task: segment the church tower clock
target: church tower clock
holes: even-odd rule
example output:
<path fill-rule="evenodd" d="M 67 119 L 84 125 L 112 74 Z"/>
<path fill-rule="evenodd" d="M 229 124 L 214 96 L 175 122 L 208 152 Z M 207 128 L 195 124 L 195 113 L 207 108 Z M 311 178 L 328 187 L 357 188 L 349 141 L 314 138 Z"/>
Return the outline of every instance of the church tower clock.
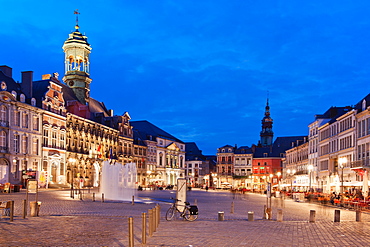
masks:
<path fill-rule="evenodd" d="M 260 133 L 260 142 L 262 146 L 268 146 L 272 145 L 273 137 L 273 133 L 272 129 L 273 121 L 271 117 L 270 116 L 270 111 L 269 102 L 267 98 L 267 103 L 265 109 L 265 115 L 262 120 L 262 130 Z"/>
<path fill-rule="evenodd" d="M 92 49 L 90 45 L 87 41 L 87 37 L 80 33 L 78 23 L 78 16 L 79 12 L 75 11 L 76 17 L 76 22 L 75 31 L 69 34 L 69 38 L 65 41 L 63 47 L 62 47 L 65 54 L 65 75 L 63 78 L 63 80 L 74 92 L 79 101 L 84 104 L 87 104 L 89 100 L 90 86 L 91 81 L 89 73 L 89 56 Z"/>

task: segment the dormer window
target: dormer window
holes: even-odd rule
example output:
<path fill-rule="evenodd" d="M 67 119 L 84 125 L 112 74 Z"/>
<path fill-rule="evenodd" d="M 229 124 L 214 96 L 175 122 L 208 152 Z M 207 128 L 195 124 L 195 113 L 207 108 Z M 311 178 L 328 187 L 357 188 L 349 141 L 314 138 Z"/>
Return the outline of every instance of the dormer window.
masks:
<path fill-rule="evenodd" d="M 365 98 L 362 102 L 362 109 L 363 111 L 366 110 L 366 102 Z"/>
<path fill-rule="evenodd" d="M 32 106 L 36 106 L 36 99 L 34 98 L 31 99 L 31 104 Z"/>
<path fill-rule="evenodd" d="M 7 90 L 7 86 L 4 80 L 3 82 L 2 80 L 1 85 L 1 90 Z"/>
<path fill-rule="evenodd" d="M 22 94 L 20 96 L 20 100 L 23 104 L 25 101 L 25 96 L 26 95 Z"/>
<path fill-rule="evenodd" d="M 16 99 L 17 97 L 17 93 L 14 91 L 12 91 L 11 93 Z"/>

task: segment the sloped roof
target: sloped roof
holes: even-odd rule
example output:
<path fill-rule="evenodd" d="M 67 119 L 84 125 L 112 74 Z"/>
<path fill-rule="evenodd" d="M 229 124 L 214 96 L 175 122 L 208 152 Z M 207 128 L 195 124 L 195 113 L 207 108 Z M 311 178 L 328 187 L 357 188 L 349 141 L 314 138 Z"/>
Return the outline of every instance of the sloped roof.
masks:
<path fill-rule="evenodd" d="M 234 153 L 237 154 L 252 154 L 253 152 L 251 148 L 247 146 L 240 146 L 242 147 L 238 147 L 237 150 L 236 148 Z"/>
<path fill-rule="evenodd" d="M 106 108 L 104 103 L 98 101 L 93 98 L 90 97 L 89 100 L 89 104 L 88 102 L 89 109 L 91 113 L 98 113 L 102 112 L 104 115 L 104 117 L 108 117 L 109 116 L 107 108 Z"/>
<path fill-rule="evenodd" d="M 185 156 L 186 160 L 195 160 L 195 159 L 199 160 L 203 160 L 205 159 L 203 155 L 201 150 L 198 147 L 195 142 L 186 142 L 185 145 L 185 149 L 186 153 Z"/>
<path fill-rule="evenodd" d="M 278 137 L 271 146 L 263 147 L 255 147 L 253 158 L 261 158 L 266 157 L 265 154 L 267 154 L 267 157 L 281 157 L 281 154 L 292 147 L 292 142 L 297 143 L 297 140 L 301 145 L 307 137 L 308 136 L 289 136 L 285 137 Z"/>
<path fill-rule="evenodd" d="M 7 87 L 6 91 L 10 92 L 12 91 L 16 91 L 17 93 L 21 93 L 20 84 L 16 82 L 13 78 L 6 76 L 2 70 L 0 68 L 0 82 L 3 81 L 6 83 Z"/>
<path fill-rule="evenodd" d="M 331 119 L 327 122 L 331 123 L 335 122 L 337 118 L 345 114 L 349 111 L 353 109 L 353 108 L 349 106 L 343 107 L 335 107 L 333 106 L 329 108 L 325 113 L 316 115 L 315 118 L 318 119 Z"/>
<path fill-rule="evenodd" d="M 149 135 L 155 138 L 159 138 L 158 137 L 162 138 L 181 143 L 185 143 L 163 130 L 151 123 L 146 120 L 142 120 L 144 121 L 130 121 L 131 126 L 133 126 L 134 130 L 141 132 L 141 136 L 145 138 L 145 140 L 149 139 Z"/>
<path fill-rule="evenodd" d="M 366 102 L 366 108 L 370 106 L 370 94 L 368 94 L 368 95 L 361 99 L 354 107 L 355 110 L 356 108 L 357 112 L 362 112 L 362 103 L 364 99 Z"/>

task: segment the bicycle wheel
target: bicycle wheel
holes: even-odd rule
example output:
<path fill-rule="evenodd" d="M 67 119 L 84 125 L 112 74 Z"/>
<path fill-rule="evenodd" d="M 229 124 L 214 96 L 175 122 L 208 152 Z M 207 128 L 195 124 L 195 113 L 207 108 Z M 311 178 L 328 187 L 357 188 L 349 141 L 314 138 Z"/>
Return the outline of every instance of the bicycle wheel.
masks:
<path fill-rule="evenodd" d="M 191 214 L 190 210 L 188 209 L 190 208 L 185 208 L 183 217 L 188 221 L 193 221 L 197 219 L 198 215 L 194 214 Z"/>
<path fill-rule="evenodd" d="M 175 214 L 175 210 L 176 211 L 174 207 L 173 206 L 169 208 L 166 213 L 166 219 L 167 221 L 171 221 L 173 218 Z"/>

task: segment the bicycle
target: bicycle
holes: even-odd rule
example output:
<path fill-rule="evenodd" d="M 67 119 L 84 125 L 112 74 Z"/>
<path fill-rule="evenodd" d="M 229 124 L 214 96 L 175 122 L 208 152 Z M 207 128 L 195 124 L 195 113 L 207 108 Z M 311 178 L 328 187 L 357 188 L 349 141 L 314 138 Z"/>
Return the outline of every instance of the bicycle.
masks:
<path fill-rule="evenodd" d="M 189 205 L 191 204 L 189 202 L 185 202 L 185 206 L 183 206 L 183 210 L 181 211 L 179 210 L 177 206 L 177 202 L 181 201 L 181 200 L 173 198 L 170 198 L 174 200 L 171 207 L 167 210 L 166 215 L 166 219 L 167 221 L 171 221 L 174 217 L 176 213 L 179 213 L 181 217 L 182 217 L 188 221 L 193 221 L 197 219 L 198 217 L 198 210 L 197 206 L 193 205 Z"/>

